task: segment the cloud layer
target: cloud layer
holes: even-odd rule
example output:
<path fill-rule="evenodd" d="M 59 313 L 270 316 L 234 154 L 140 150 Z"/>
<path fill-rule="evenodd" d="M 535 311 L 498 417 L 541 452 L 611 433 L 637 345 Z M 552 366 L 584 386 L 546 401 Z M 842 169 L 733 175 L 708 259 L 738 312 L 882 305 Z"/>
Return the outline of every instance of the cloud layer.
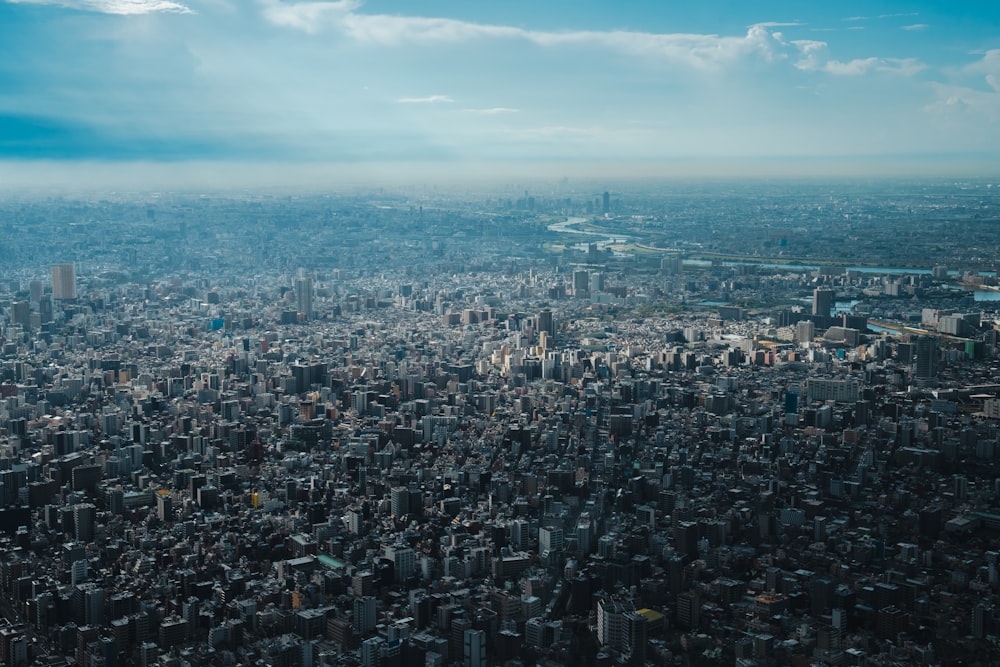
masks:
<path fill-rule="evenodd" d="M 191 9 L 183 4 L 169 0 L 6 0 L 12 4 L 53 5 L 59 7 L 77 10 L 117 15 L 139 15 L 160 12 L 191 13 Z"/>

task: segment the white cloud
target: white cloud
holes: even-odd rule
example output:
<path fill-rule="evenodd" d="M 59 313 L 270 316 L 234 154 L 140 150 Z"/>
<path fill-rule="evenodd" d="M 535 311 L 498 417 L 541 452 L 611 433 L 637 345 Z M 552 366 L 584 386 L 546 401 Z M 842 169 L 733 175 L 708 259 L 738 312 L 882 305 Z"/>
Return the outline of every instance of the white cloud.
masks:
<path fill-rule="evenodd" d="M 806 55 L 826 49 L 828 45 L 827 42 L 816 40 L 795 40 L 790 43 L 795 46 L 804 55 Z"/>
<path fill-rule="evenodd" d="M 1000 122 L 1000 94 L 994 81 L 992 90 L 983 90 L 957 85 L 949 85 L 938 83 L 931 84 L 936 97 L 935 101 L 926 106 L 924 110 L 944 117 L 960 113 L 963 117 L 974 115 L 985 118 L 992 123 Z"/>
<path fill-rule="evenodd" d="M 1000 74 L 1000 49 L 991 49 L 982 53 L 981 59 L 965 67 L 965 71 L 976 74 L 995 75 Z"/>
<path fill-rule="evenodd" d="M 919 23 L 915 24 L 905 25 L 900 28 L 905 31 L 921 31 L 925 30 L 929 27 L 928 24 Z"/>
<path fill-rule="evenodd" d="M 171 0 L 6 0 L 14 4 L 26 4 L 53 5 L 71 9 L 118 15 L 137 15 L 161 12 L 186 13 L 192 13 L 191 9 L 185 5 Z"/>
<path fill-rule="evenodd" d="M 263 0 L 264 7 L 263 12 L 266 19 L 276 25 L 301 30 L 308 33 L 318 32 L 321 26 L 329 22 L 340 19 L 362 5 L 358 0 L 338 0 L 331 2 L 302 2 L 289 4 L 274 0 Z"/>
<path fill-rule="evenodd" d="M 765 27 L 763 28 L 780 27 L 788 27 L 803 26 L 803 23 L 798 21 L 792 21 L 788 22 L 762 22 L 756 23 L 751 26 L 748 26 L 748 29 L 754 26 Z"/>
<path fill-rule="evenodd" d="M 782 42 L 780 36 L 770 33 L 767 28 L 798 23 L 763 23 L 750 26 L 743 36 L 724 36 L 712 34 L 651 33 L 620 30 L 608 31 L 554 31 L 530 30 L 513 26 L 477 23 L 455 19 L 381 14 L 367 14 L 355 12 L 361 5 L 353 0 L 339 0 L 335 2 L 297 2 L 282 3 L 275 0 L 261 0 L 264 4 L 263 16 L 275 25 L 296 29 L 309 33 L 334 30 L 358 42 L 392 46 L 402 44 L 458 43 L 486 39 L 518 40 L 546 47 L 569 45 L 598 46 L 630 54 L 684 63 L 694 67 L 711 68 L 756 54 L 770 60 L 776 58 Z"/>
<path fill-rule="evenodd" d="M 911 76 L 925 69 L 925 65 L 915 58 L 891 58 L 871 57 L 840 61 L 826 57 L 827 42 L 814 40 L 798 40 L 791 42 L 799 51 L 801 58 L 793 64 L 798 70 L 824 72 L 839 76 L 860 76 L 872 71 L 877 72 Z"/>
<path fill-rule="evenodd" d="M 972 113 L 984 115 L 991 122 L 1000 121 L 1000 49 L 992 49 L 981 54 L 981 58 L 953 73 L 960 83 L 932 83 L 936 98 L 935 102 L 927 106 L 926 110 L 939 113 Z"/>
<path fill-rule="evenodd" d="M 485 38 L 515 38 L 525 35 L 527 31 L 512 27 L 473 23 L 454 19 L 387 15 L 373 15 L 348 12 L 339 17 L 332 16 L 337 20 L 332 27 L 341 30 L 356 41 L 388 45 L 410 42 L 415 43 L 460 42 Z M 290 10 L 296 6 L 290 5 Z"/>
<path fill-rule="evenodd" d="M 833 60 L 828 61 L 822 69 L 826 72 L 837 75 L 861 75 L 871 71 L 894 74 L 905 76 L 911 76 L 925 69 L 925 65 L 913 58 L 884 58 L 870 57 L 862 59 L 856 59 L 845 62 Z"/>
<path fill-rule="evenodd" d="M 430 104 L 453 103 L 454 99 L 446 95 L 431 95 L 424 97 L 403 97 L 396 100 L 397 103 L 406 104 Z"/>
<path fill-rule="evenodd" d="M 526 39 L 543 46 L 556 46 L 564 44 L 597 45 L 633 55 L 682 63 L 699 69 L 711 69 L 755 55 L 770 61 L 780 57 L 781 42 L 780 37 L 773 35 L 760 25 L 749 27 L 745 36 L 725 36 L 701 34 L 662 34 L 621 31 L 598 32 L 594 31 L 583 31 L 563 33 L 533 31 L 526 33 Z"/>

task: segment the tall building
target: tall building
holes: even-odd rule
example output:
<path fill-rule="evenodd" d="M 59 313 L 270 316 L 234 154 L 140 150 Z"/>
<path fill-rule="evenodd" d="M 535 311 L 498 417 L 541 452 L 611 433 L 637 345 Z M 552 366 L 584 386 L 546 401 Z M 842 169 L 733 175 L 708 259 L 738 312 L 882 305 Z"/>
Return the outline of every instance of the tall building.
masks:
<path fill-rule="evenodd" d="M 307 318 L 311 318 L 313 314 L 313 307 L 312 303 L 313 295 L 313 290 L 312 279 L 308 277 L 302 277 L 295 280 L 294 289 L 295 289 L 296 307 L 297 312 L 301 313 Z"/>
<path fill-rule="evenodd" d="M 809 320 L 803 320 L 796 323 L 795 334 L 795 342 L 800 343 L 811 343 L 815 337 L 815 324 Z"/>
<path fill-rule="evenodd" d="M 916 339 L 915 346 L 916 347 L 915 354 L 916 360 L 914 372 L 914 377 L 920 379 L 929 379 L 937 376 L 938 348 L 938 342 L 937 338 L 930 336 L 921 336 Z"/>
<path fill-rule="evenodd" d="M 603 273 L 599 272 L 591 272 L 589 278 L 589 291 L 592 293 L 605 291 L 605 277 Z"/>
<path fill-rule="evenodd" d="M 555 335 L 555 329 L 554 325 L 553 314 L 550 309 L 543 309 L 538 316 L 538 331 L 547 333 L 550 337 Z"/>
<path fill-rule="evenodd" d="M 813 291 L 812 310 L 812 314 L 824 317 L 829 317 L 834 304 L 835 293 L 834 290 L 823 288 L 817 288 Z"/>
<path fill-rule="evenodd" d="M 44 293 L 44 287 L 41 280 L 33 280 L 29 282 L 29 294 L 31 303 L 36 305 L 39 304 Z"/>
<path fill-rule="evenodd" d="M 11 319 L 12 323 L 21 325 L 21 326 L 26 328 L 30 326 L 30 306 L 29 302 L 25 300 L 13 302 L 11 306 Z"/>
<path fill-rule="evenodd" d="M 398 487 L 393 487 L 390 492 L 390 505 L 392 517 L 400 518 L 409 513 L 410 510 L 409 505 L 409 492 L 408 487 L 400 486 Z"/>
<path fill-rule="evenodd" d="M 94 583 L 84 583 L 76 586 L 73 592 L 74 615 L 79 624 L 94 625 L 99 625 L 103 622 L 104 610 L 104 590 Z"/>
<path fill-rule="evenodd" d="M 550 552 L 562 551 L 565 544 L 564 532 L 562 528 L 557 526 L 544 526 L 539 529 L 539 553 L 544 554 Z"/>
<path fill-rule="evenodd" d="M 625 613 L 622 636 L 622 652 L 629 656 L 629 664 L 640 665 L 645 665 L 647 633 L 647 617 L 637 611 L 633 611 Z"/>
<path fill-rule="evenodd" d="M 80 503 L 73 506 L 72 511 L 75 539 L 80 542 L 86 543 L 92 541 L 94 532 L 94 527 L 96 515 L 96 506 L 90 503 Z"/>
<path fill-rule="evenodd" d="M 378 635 L 367 639 L 362 642 L 361 651 L 361 659 L 363 667 L 378 667 L 383 646 L 387 641 Z"/>
<path fill-rule="evenodd" d="M 530 539 L 530 522 L 520 518 L 510 523 L 510 544 L 516 548 L 522 549 L 527 547 Z"/>
<path fill-rule="evenodd" d="M 583 512 L 580 517 L 577 524 L 576 531 L 579 552 L 584 555 L 592 553 L 596 542 L 594 526 L 589 513 Z"/>
<path fill-rule="evenodd" d="M 486 642 L 486 634 L 483 630 L 471 629 L 465 629 L 463 639 L 463 645 L 464 663 L 465 667 L 485 667 L 487 663 L 486 660 L 487 649 Z"/>
<path fill-rule="evenodd" d="M 682 273 L 682 256 L 678 253 L 670 253 L 662 258 L 660 264 L 660 270 L 663 275 L 678 275 Z"/>
<path fill-rule="evenodd" d="M 698 523 L 681 521 L 674 526 L 674 549 L 683 556 L 686 562 L 690 562 L 698 557 Z"/>
<path fill-rule="evenodd" d="M 676 609 L 676 617 L 678 625 L 682 628 L 689 629 L 696 629 L 699 623 L 700 603 L 700 594 L 696 591 L 686 591 L 677 596 Z"/>
<path fill-rule="evenodd" d="M 632 609 L 622 603 L 607 599 L 603 599 L 598 602 L 597 617 L 597 639 L 601 646 L 616 650 L 621 650 L 624 621 L 624 615 Z"/>
<path fill-rule="evenodd" d="M 72 263 L 63 263 L 55 265 L 51 268 L 52 288 L 52 298 L 55 300 L 70 300 L 76 298 L 76 284 L 75 265 Z"/>
<path fill-rule="evenodd" d="M 385 553 L 386 557 L 392 560 L 394 567 L 394 579 L 398 582 L 404 582 L 413 574 L 416 568 L 416 561 L 415 554 L 412 548 L 397 545 L 385 548 Z"/>
<path fill-rule="evenodd" d="M 167 494 L 161 494 L 157 494 L 157 518 L 162 522 L 168 522 L 173 520 L 173 507 L 171 497 Z"/>
<path fill-rule="evenodd" d="M 354 628 L 358 634 L 363 635 L 368 633 L 374 630 L 376 626 L 376 598 L 373 596 L 354 597 Z"/>

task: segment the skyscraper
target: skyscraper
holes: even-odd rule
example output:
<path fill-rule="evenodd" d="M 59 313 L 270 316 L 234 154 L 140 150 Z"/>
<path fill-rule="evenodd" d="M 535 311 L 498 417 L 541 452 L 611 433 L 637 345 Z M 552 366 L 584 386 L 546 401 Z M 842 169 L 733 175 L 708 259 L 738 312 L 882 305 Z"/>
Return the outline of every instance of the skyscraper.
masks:
<path fill-rule="evenodd" d="M 22 300 L 13 302 L 11 306 L 11 322 L 15 324 L 19 324 L 27 328 L 30 324 L 30 305 L 28 301 Z"/>
<path fill-rule="evenodd" d="M 95 518 L 96 518 L 96 506 L 90 503 L 80 503 L 72 506 L 72 511 L 74 530 L 74 536 L 77 541 L 85 543 L 90 542 L 93 538 Z"/>
<path fill-rule="evenodd" d="M 52 298 L 55 300 L 68 300 L 76 298 L 76 286 L 75 265 L 72 263 L 63 263 L 53 266 L 51 270 L 52 286 Z"/>
<path fill-rule="evenodd" d="M 812 314 L 824 317 L 829 317 L 834 303 L 835 291 L 823 288 L 817 288 L 813 291 Z"/>
<path fill-rule="evenodd" d="M 812 342 L 815 337 L 815 324 L 810 320 L 803 320 L 796 323 L 795 334 L 795 341 L 799 343 L 807 342 Z"/>
<path fill-rule="evenodd" d="M 538 331 L 547 333 L 550 337 L 555 335 L 555 329 L 554 325 L 553 314 L 550 309 L 543 309 L 538 316 Z"/>
<path fill-rule="evenodd" d="M 400 486 L 398 487 L 393 487 L 390 492 L 390 509 L 392 516 L 400 518 L 409 513 L 409 491 L 407 487 Z"/>
<path fill-rule="evenodd" d="M 44 287 L 42 281 L 38 280 L 33 280 L 29 282 L 29 291 L 31 303 L 36 305 L 40 302 L 44 292 Z"/>
<path fill-rule="evenodd" d="M 296 311 L 311 319 L 312 315 L 312 307 L 313 290 L 312 279 L 308 277 L 301 277 L 296 280 L 294 285 L 296 302 Z"/>
<path fill-rule="evenodd" d="M 937 338 L 930 336 L 921 336 L 916 339 L 915 345 L 916 349 L 915 352 L 916 360 L 914 372 L 914 377 L 920 379 L 929 379 L 935 377 L 937 373 L 938 347 L 938 343 Z"/>

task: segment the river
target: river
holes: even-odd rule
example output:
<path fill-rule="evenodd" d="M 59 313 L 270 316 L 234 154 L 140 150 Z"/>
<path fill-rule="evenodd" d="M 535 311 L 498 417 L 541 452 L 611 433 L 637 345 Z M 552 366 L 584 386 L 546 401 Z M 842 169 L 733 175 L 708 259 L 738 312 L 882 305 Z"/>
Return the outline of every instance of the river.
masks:
<path fill-rule="evenodd" d="M 616 234 L 600 231 L 577 229 L 576 225 L 595 221 L 582 217 L 570 217 L 566 220 L 548 225 L 548 230 L 554 232 L 601 237 L 605 240 L 597 242 L 602 249 L 611 244 L 620 244 L 627 243 L 632 239 L 628 235 Z M 848 266 L 845 270 L 854 272 L 899 275 L 932 275 L 932 269 L 896 267 Z M 820 269 L 820 265 L 798 264 L 787 264 L 748 260 L 732 260 L 720 262 L 725 266 L 738 266 L 745 265 L 766 268 L 784 269 L 791 271 L 811 271 Z M 974 291 L 974 301 L 1000 301 L 1000 291 L 978 290 Z M 683 264 L 691 266 L 712 266 L 711 260 L 684 259 Z M 979 271 L 982 276 L 997 276 L 996 272 L 988 271 Z M 960 275 L 959 271 L 950 270 L 948 275 Z"/>

